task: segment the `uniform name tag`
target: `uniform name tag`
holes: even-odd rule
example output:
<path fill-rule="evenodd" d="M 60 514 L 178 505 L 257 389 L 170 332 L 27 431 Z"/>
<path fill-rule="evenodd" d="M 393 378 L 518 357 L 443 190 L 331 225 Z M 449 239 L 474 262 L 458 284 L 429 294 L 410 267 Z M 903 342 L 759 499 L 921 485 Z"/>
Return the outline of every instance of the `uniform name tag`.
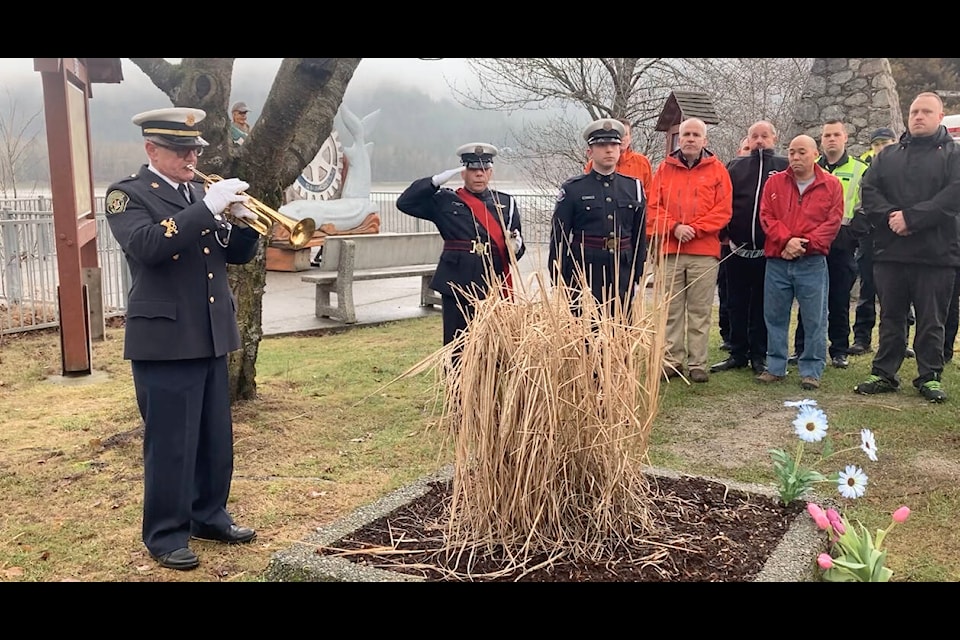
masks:
<path fill-rule="evenodd" d="M 582 197 L 581 195 L 581 200 L 593 200 L 597 198 L 593 195 L 583 195 Z"/>

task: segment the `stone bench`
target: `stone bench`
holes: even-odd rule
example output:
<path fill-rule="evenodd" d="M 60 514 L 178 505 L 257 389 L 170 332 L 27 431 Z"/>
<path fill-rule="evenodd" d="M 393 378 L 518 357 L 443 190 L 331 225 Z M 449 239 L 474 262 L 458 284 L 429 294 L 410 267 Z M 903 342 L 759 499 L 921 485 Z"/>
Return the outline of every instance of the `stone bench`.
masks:
<path fill-rule="evenodd" d="M 415 233 L 388 233 L 330 236 L 325 239 L 323 257 L 318 269 L 301 277 L 302 281 L 316 284 L 315 315 L 320 318 L 329 317 L 350 325 L 357 322 L 353 293 L 353 282 L 371 280 L 417 276 L 421 278 L 421 306 L 440 305 L 441 297 L 429 287 L 443 246 L 443 240 L 438 232 L 419 232 Z M 331 304 L 331 293 L 336 294 L 336 304 Z"/>

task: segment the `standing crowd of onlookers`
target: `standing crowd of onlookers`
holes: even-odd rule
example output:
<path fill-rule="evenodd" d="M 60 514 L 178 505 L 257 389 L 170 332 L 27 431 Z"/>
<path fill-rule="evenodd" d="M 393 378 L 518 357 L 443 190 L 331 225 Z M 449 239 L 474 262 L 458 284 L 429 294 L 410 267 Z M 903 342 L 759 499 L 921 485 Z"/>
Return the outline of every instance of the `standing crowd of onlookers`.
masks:
<path fill-rule="evenodd" d="M 960 298 L 960 149 L 943 124 L 943 102 L 935 93 L 921 93 L 913 100 L 902 136 L 885 127 L 872 132 L 869 151 L 858 157 L 848 151 L 848 127 L 840 118 L 822 123 L 818 140 L 804 133 L 790 139 L 784 156 L 777 152 L 778 136 L 773 124 L 763 119 L 750 125 L 735 157 L 724 163 L 710 148 L 706 122 L 693 116 L 680 122 L 673 150 L 654 170 L 646 156 L 631 149 L 631 124 L 625 119 L 602 118 L 583 129 L 587 160 L 583 171 L 560 184 L 552 218 L 548 263 L 552 283 L 570 289 L 572 310 L 579 314 L 590 294 L 612 314 L 628 309 L 641 285 L 645 259 L 653 253 L 666 300 L 663 376 L 705 384 L 713 373 L 750 368 L 759 384 L 781 383 L 795 365 L 803 390 L 818 390 L 827 367 L 848 368 L 848 357 L 872 353 L 876 326 L 876 350 L 869 375 L 854 391 L 869 395 L 898 390 L 904 358 L 915 358 L 917 374 L 912 383 L 926 401 L 945 402 L 941 378 L 945 362 L 952 360 Z M 510 253 L 522 257 L 521 215 L 510 195 L 489 188 L 496 148 L 486 143 L 468 143 L 457 150 L 461 166 L 414 182 L 398 200 L 398 208 L 411 215 L 435 220 L 445 242 L 435 282 L 444 297 L 444 343 L 466 331 L 473 309 L 458 296 L 461 289 L 485 295 L 492 281 L 481 276 L 490 268 L 509 284 Z M 719 293 L 719 330 L 726 359 L 708 364 L 714 301 Z M 440 186 L 459 175 L 465 186 L 454 190 Z M 861 283 L 853 321 L 850 308 L 856 281 Z"/>
<path fill-rule="evenodd" d="M 899 371 L 905 358 L 915 358 L 918 373 L 911 382 L 923 398 L 936 404 L 947 400 L 941 379 L 944 365 L 952 360 L 960 305 L 960 148 L 943 125 L 943 102 L 936 93 L 922 92 L 912 102 L 903 135 L 883 127 L 871 133 L 870 149 L 858 157 L 848 151 L 848 129 L 841 119 L 830 119 L 822 124 L 819 140 L 800 134 L 788 142 L 786 157 L 777 153 L 777 131 L 769 121 L 758 121 L 749 128 L 736 157 L 723 164 L 708 147 L 705 123 L 693 117 L 680 123 L 678 146 L 656 169 L 648 195 L 647 230 L 653 247 L 665 254 L 662 276 L 669 279 L 664 376 L 686 375 L 691 382 L 708 382 L 710 373 L 751 368 L 758 383 L 769 384 L 786 380 L 789 366 L 797 367 L 801 389 L 818 389 L 827 366 L 848 368 L 849 357 L 875 352 L 869 376 L 854 388 L 857 393 L 868 395 L 894 391 L 900 388 Z M 714 295 L 719 294 L 719 327 L 725 359 L 710 366 L 704 364 Z M 851 298 L 858 279 L 860 283 L 855 310 L 851 314 Z M 788 335 L 794 304 L 797 310 L 793 336 Z M 911 325 L 915 327 L 912 347 L 908 338 Z"/>

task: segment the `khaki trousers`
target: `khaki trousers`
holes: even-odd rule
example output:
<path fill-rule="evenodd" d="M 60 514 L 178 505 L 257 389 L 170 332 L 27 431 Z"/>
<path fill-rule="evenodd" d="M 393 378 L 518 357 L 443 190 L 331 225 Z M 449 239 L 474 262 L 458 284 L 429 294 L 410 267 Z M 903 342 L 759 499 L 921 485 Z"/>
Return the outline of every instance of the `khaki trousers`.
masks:
<path fill-rule="evenodd" d="M 710 256 L 680 254 L 667 256 L 661 276 L 667 279 L 665 283 L 666 293 L 670 299 L 667 307 L 665 363 L 681 372 L 685 363 L 688 369 L 708 369 L 707 363 L 710 327 L 717 280 L 718 258 Z"/>

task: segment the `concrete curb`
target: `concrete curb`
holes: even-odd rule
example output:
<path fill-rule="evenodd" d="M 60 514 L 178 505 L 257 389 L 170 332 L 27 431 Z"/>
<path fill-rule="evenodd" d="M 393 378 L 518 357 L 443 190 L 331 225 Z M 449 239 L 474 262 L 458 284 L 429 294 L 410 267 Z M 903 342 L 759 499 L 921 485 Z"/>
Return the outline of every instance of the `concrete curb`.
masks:
<path fill-rule="evenodd" d="M 318 555 L 315 551 L 319 547 L 331 544 L 364 526 L 425 495 L 431 483 L 452 478 L 452 466 L 448 465 L 436 473 L 422 478 L 385 496 L 373 503 L 359 508 L 347 516 L 327 526 L 318 528 L 316 532 L 287 549 L 273 554 L 265 575 L 268 581 L 291 582 L 423 582 L 424 578 L 368 567 L 339 557 Z M 817 555 L 826 550 L 827 541 L 806 512 L 801 512 L 793 522 L 756 577 L 754 582 L 801 582 L 818 581 L 816 562 Z M 777 498 L 777 492 L 769 486 L 727 480 L 704 476 L 704 479 L 725 485 L 731 489 L 773 499 Z M 665 477 L 678 478 L 688 475 L 665 469 L 649 468 L 648 473 Z"/>

